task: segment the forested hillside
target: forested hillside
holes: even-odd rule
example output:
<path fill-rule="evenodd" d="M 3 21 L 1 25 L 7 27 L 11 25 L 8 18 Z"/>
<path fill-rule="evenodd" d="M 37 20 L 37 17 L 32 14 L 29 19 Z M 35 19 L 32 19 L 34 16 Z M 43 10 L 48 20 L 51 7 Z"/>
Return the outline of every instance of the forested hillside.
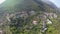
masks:
<path fill-rule="evenodd" d="M 8 0 L 6 1 L 2 4 L 0 6 L 0 30 L 1 32 L 0 33 L 7 34 L 60 34 L 59 30 L 60 32 L 60 25 L 59 27 L 60 23 L 59 24 L 60 21 L 60 14 L 58 14 L 59 12 L 57 9 L 57 8 L 53 3 L 49 1 L 49 2 L 46 0 L 44 3 L 44 0 L 43 1 L 41 0 Z M 47 4 L 47 2 L 48 2 L 48 3 Z"/>

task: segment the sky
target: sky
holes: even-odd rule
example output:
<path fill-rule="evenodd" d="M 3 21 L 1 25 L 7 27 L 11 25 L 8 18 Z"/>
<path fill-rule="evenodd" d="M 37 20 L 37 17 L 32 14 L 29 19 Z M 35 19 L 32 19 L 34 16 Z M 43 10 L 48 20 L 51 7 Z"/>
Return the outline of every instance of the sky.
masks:
<path fill-rule="evenodd" d="M 1 4 L 6 0 L 0 0 L 0 4 Z"/>
<path fill-rule="evenodd" d="M 60 0 L 49 0 L 52 2 L 58 7 L 60 7 Z"/>

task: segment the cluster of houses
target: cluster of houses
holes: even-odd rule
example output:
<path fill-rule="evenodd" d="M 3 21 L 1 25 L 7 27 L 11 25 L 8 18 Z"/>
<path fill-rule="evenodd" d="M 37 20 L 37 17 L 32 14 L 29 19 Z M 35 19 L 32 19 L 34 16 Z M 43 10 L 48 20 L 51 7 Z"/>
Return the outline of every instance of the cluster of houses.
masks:
<path fill-rule="evenodd" d="M 26 11 L 22 10 L 24 11 L 13 13 L 15 14 L 11 14 L 7 13 L 6 16 L 7 20 L 10 21 L 10 19 L 8 18 L 12 17 L 16 17 L 17 18 L 22 17 L 27 18 L 29 16 L 37 14 L 34 12 L 36 11 Z"/>
<path fill-rule="evenodd" d="M 41 32 L 45 32 L 48 28 L 47 28 L 47 24 L 52 24 L 52 21 L 49 19 L 48 18 L 57 18 L 57 15 L 55 13 L 44 13 L 44 15 L 40 15 L 39 18 L 42 19 L 43 24 L 42 24 L 42 29 L 41 29 Z M 38 21 L 37 20 L 33 20 L 33 22 L 32 22 L 34 25 L 38 25 Z M 47 17 L 49 17 L 47 18 Z"/>
<path fill-rule="evenodd" d="M 57 14 L 53 13 L 48 13 L 46 12 L 44 13 L 47 17 L 52 18 L 57 18 L 58 17 Z"/>
<path fill-rule="evenodd" d="M 52 24 L 52 21 L 48 19 L 48 18 L 57 18 L 57 15 L 55 13 L 46 13 L 44 12 L 44 14 L 39 15 L 39 19 L 41 19 L 43 22 L 41 31 L 44 32 L 47 30 L 47 26 L 46 26 L 47 24 Z M 35 15 L 35 11 L 30 11 L 29 14 L 26 11 L 21 11 L 21 12 L 15 14 L 12 14 L 10 15 L 10 14 L 7 14 L 7 17 L 6 17 L 9 22 L 11 20 L 8 18 L 15 16 L 18 18 L 18 17 L 26 17 L 27 18 L 29 16 L 29 14 L 31 15 Z M 38 21 L 37 20 L 34 20 L 32 21 L 32 24 L 34 24 L 34 25 L 38 25 Z M 47 18 L 47 17 L 49 17 Z"/>

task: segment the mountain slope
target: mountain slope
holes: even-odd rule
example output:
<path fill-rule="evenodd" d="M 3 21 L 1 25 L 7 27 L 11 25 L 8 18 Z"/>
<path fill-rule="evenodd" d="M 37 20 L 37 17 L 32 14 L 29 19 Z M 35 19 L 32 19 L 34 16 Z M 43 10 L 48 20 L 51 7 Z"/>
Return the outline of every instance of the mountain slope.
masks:
<path fill-rule="evenodd" d="M 57 11 L 57 7 L 53 3 L 50 2 L 46 3 L 47 1 L 44 2 L 44 0 L 42 1 L 42 0 L 8 0 L 6 2 L 0 5 L 0 11 L 1 13 L 0 13 L 1 20 L 4 19 L 3 22 L 2 22 L 3 24 L 2 25 L 1 28 L 6 34 L 44 34 L 44 31 L 46 34 L 55 34 L 55 33 L 57 34 L 60 33 L 59 31 L 60 31 L 59 28 L 60 28 L 59 24 L 60 24 L 59 21 L 60 19 L 59 18 L 60 18 L 60 16 L 55 13 L 59 11 Z M 58 28 L 57 26 L 59 26 Z M 53 7 L 53 6 L 55 6 Z M 59 16 L 59 17 L 58 16 Z M 3 22 L 4 22 L 4 23 Z M 57 24 L 57 25 L 56 25 Z M 46 32 L 45 31 L 46 31 Z"/>
<path fill-rule="evenodd" d="M 14 12 L 14 10 L 18 9 L 17 10 L 24 9 L 24 8 L 31 8 L 32 9 L 33 8 L 34 9 L 34 7 L 31 6 L 34 6 L 39 8 L 41 7 L 41 8 L 44 8 L 44 9 L 47 8 L 46 6 L 48 6 L 49 8 L 55 9 L 57 7 L 53 5 L 53 3 L 50 2 L 52 4 L 48 4 L 47 3 L 40 0 L 40 1 L 37 0 L 37 1 L 36 0 L 19 0 L 17 1 L 17 0 L 7 0 L 5 3 L 1 5 L 1 7 L 0 7 L 2 10 L 4 10 L 4 13 L 6 11 L 8 12 L 8 10 L 10 10 Z M 35 3 L 34 1 L 36 1 Z M 41 4 L 39 5 L 39 3 Z M 12 3 L 12 2 L 14 2 Z M 47 5 L 45 6 L 45 5 Z M 50 5 L 52 5 L 50 6 Z M 12 9 L 14 9 L 12 10 Z M 41 5 L 41 6 L 40 5 Z M 40 6 L 40 7 L 39 6 Z M 36 9 L 35 10 L 36 10 Z"/>
<path fill-rule="evenodd" d="M 28 10 L 30 12 L 31 10 L 34 10 L 36 12 L 40 11 L 40 12 L 53 12 L 53 13 L 59 12 L 56 10 L 56 6 L 55 7 L 53 3 L 49 2 L 50 4 L 48 4 L 46 3 L 47 1 L 45 2 L 40 0 L 7 0 L 7 1 L 0 5 L 0 17 L 3 17 L 4 18 L 7 13 L 15 13 L 15 12 L 21 12 L 22 10 Z M 53 5 L 52 4 L 53 4 Z M 54 7 L 53 6 L 54 6 Z M 24 12 L 24 11 L 23 12 Z"/>

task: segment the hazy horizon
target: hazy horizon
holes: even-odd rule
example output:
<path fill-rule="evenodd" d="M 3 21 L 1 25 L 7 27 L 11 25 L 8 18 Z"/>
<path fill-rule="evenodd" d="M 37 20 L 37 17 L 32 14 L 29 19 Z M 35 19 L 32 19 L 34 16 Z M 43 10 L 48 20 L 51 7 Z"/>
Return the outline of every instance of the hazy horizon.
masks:
<path fill-rule="evenodd" d="M 54 3 L 59 9 L 60 6 L 60 0 L 48 0 Z"/>

